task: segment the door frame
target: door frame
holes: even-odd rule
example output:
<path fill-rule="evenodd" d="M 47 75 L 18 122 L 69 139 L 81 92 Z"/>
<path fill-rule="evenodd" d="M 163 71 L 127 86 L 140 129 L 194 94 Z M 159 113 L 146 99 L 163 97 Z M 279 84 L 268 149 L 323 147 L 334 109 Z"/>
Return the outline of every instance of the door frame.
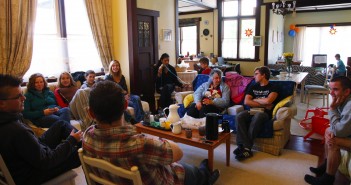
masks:
<path fill-rule="evenodd" d="M 139 66 L 137 65 L 139 60 L 138 55 L 138 46 L 137 19 L 137 15 L 151 16 L 153 19 L 154 27 L 153 25 L 154 34 L 153 38 L 154 52 L 155 59 L 154 64 L 155 64 L 159 55 L 158 54 L 158 24 L 157 19 L 160 15 L 158 11 L 137 8 L 137 4 L 136 0 L 126 0 L 127 4 L 127 13 L 128 39 L 129 61 L 130 82 L 130 86 L 131 92 L 136 93 L 134 94 L 139 94 L 141 93 L 136 90 L 138 90 L 137 86 L 141 86 L 141 84 L 137 84 L 137 80 L 136 75 L 138 75 L 138 68 Z M 152 88 L 155 89 L 155 87 Z M 153 85 L 154 87 L 154 82 Z"/>

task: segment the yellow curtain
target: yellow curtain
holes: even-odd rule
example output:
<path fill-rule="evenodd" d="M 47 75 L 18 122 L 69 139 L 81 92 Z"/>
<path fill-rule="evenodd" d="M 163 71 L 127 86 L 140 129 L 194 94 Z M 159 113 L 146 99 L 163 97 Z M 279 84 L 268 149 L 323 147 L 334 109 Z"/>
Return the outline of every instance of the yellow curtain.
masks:
<path fill-rule="evenodd" d="M 102 64 L 106 71 L 108 70 L 108 66 L 111 60 L 114 59 L 113 55 L 112 22 L 112 4 L 111 0 L 85 0 L 85 2 L 90 23 L 92 30 L 93 35 L 102 63 Z"/>
<path fill-rule="evenodd" d="M 33 44 L 33 39 L 35 19 L 37 4 L 37 0 L 0 0 L 0 45 L 1 49 L 0 56 L 0 74 L 10 74 L 15 76 L 22 77 L 26 72 L 29 69 L 32 56 Z"/>

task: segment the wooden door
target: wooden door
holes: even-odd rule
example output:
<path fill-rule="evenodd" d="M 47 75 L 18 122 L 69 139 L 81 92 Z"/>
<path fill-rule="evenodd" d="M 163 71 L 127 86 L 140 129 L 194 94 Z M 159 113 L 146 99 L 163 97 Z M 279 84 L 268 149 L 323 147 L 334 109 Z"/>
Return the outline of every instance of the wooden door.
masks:
<path fill-rule="evenodd" d="M 133 88 L 140 96 L 142 100 L 148 102 L 152 111 L 155 111 L 155 104 L 154 100 L 155 84 L 154 76 L 153 72 L 154 66 L 158 59 L 158 44 L 157 37 L 158 33 L 157 28 L 157 18 L 159 15 L 159 11 L 154 11 L 142 9 L 137 9 L 136 18 L 136 27 L 133 35 L 136 36 L 134 44 L 137 45 L 135 53 L 136 53 L 136 60 L 134 60 L 133 74 L 132 75 L 134 80 Z"/>

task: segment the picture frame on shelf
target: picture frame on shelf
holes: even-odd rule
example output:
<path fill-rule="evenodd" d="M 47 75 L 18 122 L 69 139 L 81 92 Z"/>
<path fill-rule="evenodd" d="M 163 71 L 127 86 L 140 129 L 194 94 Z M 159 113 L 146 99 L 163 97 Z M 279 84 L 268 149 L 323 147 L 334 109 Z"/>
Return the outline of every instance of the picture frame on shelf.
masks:
<path fill-rule="evenodd" d="M 163 29 L 163 40 L 166 41 L 172 41 L 172 30 L 170 29 Z"/>
<path fill-rule="evenodd" d="M 262 37 L 260 36 L 254 36 L 253 39 L 253 46 L 261 46 L 262 41 Z"/>

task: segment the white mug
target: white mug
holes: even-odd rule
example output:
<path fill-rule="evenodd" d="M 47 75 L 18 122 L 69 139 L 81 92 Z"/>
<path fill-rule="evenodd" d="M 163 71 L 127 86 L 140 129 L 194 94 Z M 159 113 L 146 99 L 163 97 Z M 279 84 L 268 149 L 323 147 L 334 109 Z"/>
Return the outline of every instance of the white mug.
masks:
<path fill-rule="evenodd" d="M 154 122 L 154 115 L 150 115 L 149 120 L 150 118 L 150 123 L 153 122 Z"/>

